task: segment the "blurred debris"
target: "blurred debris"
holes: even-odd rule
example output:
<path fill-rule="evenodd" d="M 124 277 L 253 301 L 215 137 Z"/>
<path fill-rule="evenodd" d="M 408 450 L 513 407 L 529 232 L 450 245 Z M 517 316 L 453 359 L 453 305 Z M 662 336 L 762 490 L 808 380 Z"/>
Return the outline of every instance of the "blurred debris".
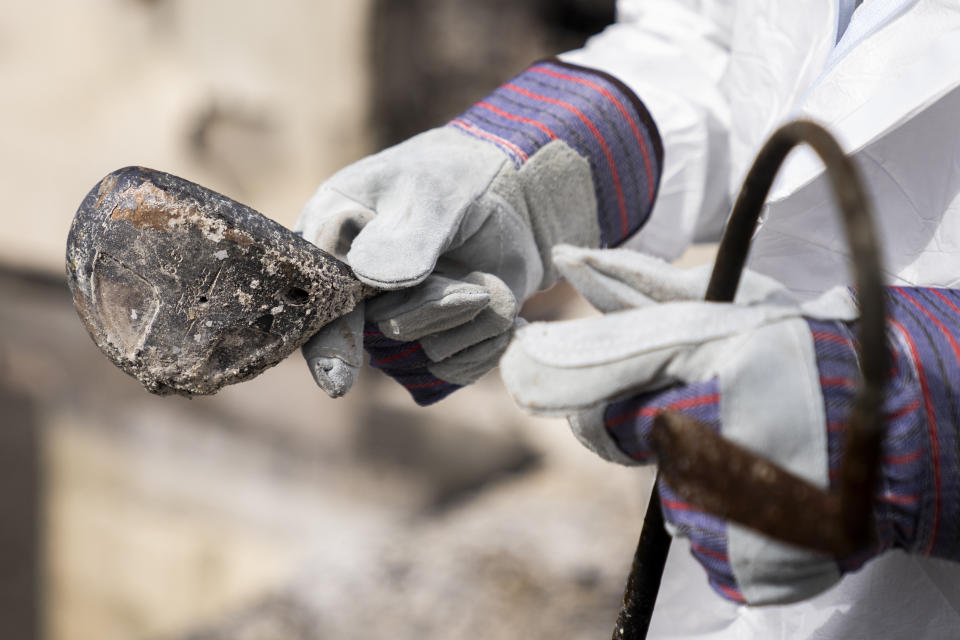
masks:
<path fill-rule="evenodd" d="M 244 611 L 224 627 L 207 630 L 199 630 L 184 637 L 184 640 L 318 640 L 317 630 L 321 625 L 312 610 L 304 606 L 288 594 L 278 594 L 263 599 Z"/>
<path fill-rule="evenodd" d="M 274 633 L 280 638 L 362 637 L 413 638 L 443 634 L 456 639 L 484 630 L 484 638 L 596 637 L 613 617 L 650 473 L 611 466 L 581 449 L 560 421 L 527 420 L 511 406 L 495 375 L 429 409 L 415 408 L 401 388 L 374 371 L 365 371 L 353 393 L 335 402 L 316 390 L 300 357 L 296 355 L 255 380 L 198 400 L 153 397 L 102 357 L 77 320 L 66 287 L 58 278 L 0 269 L 0 297 L 17 303 L 0 306 L 0 347 L 7 365 L 0 368 L 0 384 L 32 399 L 44 441 L 47 522 L 45 607 L 50 639 L 230 639 Z M 381 621 L 370 622 L 371 610 L 383 610 Z"/>
<path fill-rule="evenodd" d="M 592 640 L 605 632 L 618 607 L 620 586 L 628 569 L 613 558 L 628 552 L 633 540 L 613 541 L 609 527 L 636 525 L 633 514 L 625 520 L 615 514 L 615 497 L 598 492 L 593 498 L 579 480 L 563 481 L 557 472 L 542 471 L 520 478 L 480 497 L 467 508 L 455 508 L 435 518 L 407 525 L 367 549 L 363 558 L 355 558 L 349 545 L 317 555 L 295 582 L 194 635 L 182 636 L 180 640 L 234 640 L 255 629 L 282 628 L 291 610 L 301 618 L 315 620 L 316 625 L 308 634 L 291 637 L 309 639 L 367 640 L 374 637 L 407 640 L 441 637 L 447 640 L 512 640 L 516 638 Z M 354 564 L 330 562 L 337 552 L 351 558 Z"/>
<path fill-rule="evenodd" d="M 287 0 L 239 5 L 234 0 L 97 0 L 82 4 L 66 0 L 50 0 L 42 5 L 24 0 L 10 0 L 0 20 L 0 80 L 4 86 L 0 135 L 0 187 L 10 214 L 0 229 L 0 261 L 61 272 L 65 229 L 84 194 L 103 175 L 127 165 L 151 166 L 180 175 L 236 198 L 288 226 L 320 182 L 337 169 L 371 151 L 368 133 L 367 0 Z M 198 138 L 203 152 L 195 151 Z"/>
<path fill-rule="evenodd" d="M 252 176 L 261 181 L 283 172 L 288 166 L 285 157 L 281 132 L 283 128 L 271 119 L 271 111 L 268 105 L 248 105 L 241 99 L 226 100 L 223 96 L 214 96 L 198 107 L 188 128 L 189 147 L 193 155 L 212 172 L 218 175 L 237 197 L 242 197 L 248 190 L 247 183 Z"/>
<path fill-rule="evenodd" d="M 0 637 L 29 640 L 41 637 L 42 613 L 40 576 L 42 564 L 43 531 L 41 509 L 42 482 L 40 462 L 41 444 L 41 430 L 32 398 L 21 392 L 13 390 L 0 382 L 0 412 L 2 416 L 0 432 Z"/>
<path fill-rule="evenodd" d="M 373 122 L 376 146 L 383 147 L 394 144 L 431 127 L 442 125 L 534 61 L 580 47 L 587 37 L 600 31 L 614 20 L 615 0 L 404 0 L 372 0 L 372 73 Z"/>
<path fill-rule="evenodd" d="M 424 419 L 416 409 L 383 411 L 371 403 L 359 416 L 354 442 L 358 459 L 383 473 L 406 477 L 421 485 L 426 499 L 424 509 L 435 510 L 449 508 L 500 481 L 507 481 L 511 475 L 532 471 L 538 463 L 538 454 L 517 437 L 516 431 L 492 433 L 472 428 L 470 424 L 451 425 Z"/>

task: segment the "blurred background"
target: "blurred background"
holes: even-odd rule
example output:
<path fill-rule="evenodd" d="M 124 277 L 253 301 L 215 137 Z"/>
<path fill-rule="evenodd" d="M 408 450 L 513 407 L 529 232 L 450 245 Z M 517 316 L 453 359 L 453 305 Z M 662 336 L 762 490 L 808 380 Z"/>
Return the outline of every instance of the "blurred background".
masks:
<path fill-rule="evenodd" d="M 228 0 L 6 0 L 0 19 L 0 188 L 4 201 L 0 249 L 0 638 L 60 640 L 298 640 L 330 638 L 597 638 L 612 629 L 650 484 L 650 470 L 624 469 L 601 462 L 575 442 L 563 422 L 527 418 L 510 403 L 495 373 L 430 409 L 418 409 L 400 388 L 368 370 L 347 399 L 329 400 L 315 387 L 299 354 L 251 382 L 202 399 L 153 398 L 99 354 L 75 315 L 63 277 L 63 252 L 68 225 L 81 198 L 105 173 L 133 163 L 169 171 L 216 189 L 290 226 L 318 183 L 341 166 L 451 117 L 536 59 L 575 47 L 613 20 L 613 0 L 277 0 L 247 4 Z M 558 287 L 527 305 L 528 318 L 547 319 L 588 312 L 570 291 Z"/>

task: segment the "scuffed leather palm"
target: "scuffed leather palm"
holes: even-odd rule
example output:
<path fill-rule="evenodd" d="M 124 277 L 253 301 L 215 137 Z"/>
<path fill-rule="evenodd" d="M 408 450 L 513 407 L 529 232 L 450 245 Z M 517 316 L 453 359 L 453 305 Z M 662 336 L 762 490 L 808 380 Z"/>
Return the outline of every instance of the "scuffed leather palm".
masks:
<path fill-rule="evenodd" d="M 593 251 L 559 246 L 555 253 L 558 268 L 605 316 L 561 323 L 531 325 L 521 330 L 502 361 L 503 379 L 519 404 L 536 413 L 565 413 L 584 444 L 606 458 L 627 464 L 654 461 L 650 438 L 653 416 L 665 409 L 683 412 L 822 487 L 831 486 L 839 467 L 846 421 L 860 377 L 854 341 L 856 309 L 849 291 L 837 289 L 806 305 L 798 305 L 775 281 L 747 272 L 735 304 L 700 303 L 706 287 L 707 270 L 681 271 L 655 259 L 624 251 Z M 891 347 L 896 360 L 887 383 L 884 408 L 887 416 L 880 484 L 874 507 L 878 544 L 851 557 L 836 559 L 787 547 L 692 507 L 661 482 L 660 497 L 671 532 L 690 538 L 692 555 L 706 568 L 710 583 L 724 598 L 755 604 L 790 602 L 814 596 L 885 549 L 900 548 L 912 553 L 959 559 L 960 497 L 950 488 L 958 485 L 957 417 L 949 412 L 950 384 L 960 377 L 960 348 L 946 324 L 960 322 L 960 297 L 950 290 L 892 288 L 889 292 Z M 917 320 L 928 315 L 938 319 L 930 326 L 944 329 L 939 340 Z M 952 368 L 944 369 L 944 358 L 953 360 Z"/>

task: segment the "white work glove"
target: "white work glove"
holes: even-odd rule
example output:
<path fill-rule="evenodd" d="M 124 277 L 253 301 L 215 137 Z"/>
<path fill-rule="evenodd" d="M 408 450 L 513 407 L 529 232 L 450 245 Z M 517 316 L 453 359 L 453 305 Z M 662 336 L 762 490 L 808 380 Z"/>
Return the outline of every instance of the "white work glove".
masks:
<path fill-rule="evenodd" d="M 746 346 L 769 336 L 773 351 L 765 360 L 771 362 L 792 348 L 788 336 L 803 323 L 802 316 L 854 319 L 857 309 L 846 292 L 839 290 L 802 307 L 777 281 L 746 271 L 738 291 L 736 305 L 703 302 L 710 266 L 681 271 L 661 260 L 629 250 L 591 250 L 559 245 L 553 253 L 557 269 L 593 306 L 608 315 L 574 321 L 532 324 L 519 334 L 503 363 L 503 377 L 519 406 L 538 413 L 569 415 L 578 434 L 589 446 L 608 459 L 625 462 L 625 456 L 615 448 L 611 449 L 602 422 L 602 409 L 613 400 L 640 390 L 652 390 L 680 382 L 693 383 L 744 374 L 741 354 Z M 797 378 L 786 383 L 789 388 L 805 388 L 797 382 L 810 374 L 800 366 L 814 361 L 794 358 L 800 352 L 789 352 Z"/>
<path fill-rule="evenodd" d="M 296 227 L 306 239 L 346 261 L 360 280 L 384 292 L 316 334 L 302 349 L 317 383 L 334 398 L 349 390 L 362 363 L 362 347 L 371 353 L 371 363 L 403 384 L 421 405 L 436 401 L 494 367 L 512 335 L 521 302 L 555 280 L 549 250 L 560 242 L 592 247 L 618 242 L 638 228 L 651 209 L 661 163 L 659 140 L 651 120 L 631 93 L 608 76 L 556 62 L 542 62 L 529 69 L 447 126 L 431 130 L 343 169 L 322 185 L 304 209 Z"/>
<path fill-rule="evenodd" d="M 557 268 L 595 306 L 608 315 L 565 322 L 531 324 L 521 329 L 500 362 L 503 381 L 520 406 L 534 413 L 567 415 L 577 438 L 602 457 L 629 465 L 654 460 L 650 435 L 654 416 L 662 410 L 680 411 L 817 486 L 829 489 L 839 467 L 847 418 L 861 377 L 854 343 L 857 308 L 849 290 L 839 288 L 801 306 L 777 282 L 755 273 L 745 272 L 735 304 L 702 302 L 709 273 L 707 267 L 683 272 L 659 260 L 628 251 L 557 247 L 554 252 Z M 960 497 L 945 489 L 960 481 L 956 447 L 959 423 L 949 407 L 960 372 L 960 342 L 950 332 L 960 314 L 960 294 L 945 289 L 888 289 L 890 345 L 894 358 L 884 397 L 886 419 L 878 491 L 873 505 L 877 544 L 850 557 L 836 558 L 787 545 L 704 512 L 683 501 L 663 481 L 657 485 L 669 530 L 691 539 L 691 551 L 707 571 L 712 587 L 726 598 L 752 604 L 783 603 L 808 598 L 836 583 L 842 575 L 889 548 L 960 560 L 955 534 L 960 525 Z M 917 320 L 929 316 L 942 335 Z"/>
<path fill-rule="evenodd" d="M 420 400 L 472 382 L 495 365 L 512 334 L 521 301 L 552 280 L 552 271 L 538 247 L 550 247 L 559 239 L 589 246 L 597 244 L 596 214 L 588 164 L 562 143 L 545 149 L 518 170 L 497 147 L 450 127 L 431 130 L 346 168 L 327 181 L 307 204 L 296 227 L 308 239 L 347 262 L 360 280 L 385 292 L 319 332 L 303 349 L 319 385 L 333 397 L 347 392 L 362 361 L 364 323 L 373 364 L 403 364 L 401 369 L 385 367 Z M 411 364 L 398 356 L 411 349 L 417 360 Z M 380 332 L 379 341 L 370 346 L 372 332 Z"/>

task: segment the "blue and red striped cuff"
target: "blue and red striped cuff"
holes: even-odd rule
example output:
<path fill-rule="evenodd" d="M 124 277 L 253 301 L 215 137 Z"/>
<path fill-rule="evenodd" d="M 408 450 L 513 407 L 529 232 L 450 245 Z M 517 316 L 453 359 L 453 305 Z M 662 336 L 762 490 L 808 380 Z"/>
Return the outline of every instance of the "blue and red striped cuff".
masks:
<path fill-rule="evenodd" d="M 653 457 L 650 438 L 654 416 L 665 410 L 677 411 L 720 431 L 720 392 L 718 379 L 705 382 L 678 386 L 639 395 L 610 404 L 604 412 L 605 429 L 623 452 L 640 462 L 653 462 Z M 691 554 L 706 569 L 709 582 L 714 590 L 724 598 L 739 603 L 745 602 L 733 572 L 728 553 L 727 522 L 686 502 L 661 480 L 657 486 L 665 517 L 677 534 L 689 539 Z"/>
<path fill-rule="evenodd" d="M 364 347 L 370 356 L 370 366 L 381 370 L 405 387 L 418 405 L 425 406 L 438 402 L 461 387 L 437 378 L 428 369 L 429 361 L 419 341 L 409 342 L 401 342 L 385 337 L 374 323 L 366 323 L 364 330 Z"/>
<path fill-rule="evenodd" d="M 711 426 L 720 432 L 720 393 L 718 380 L 714 379 L 706 382 L 687 385 L 680 385 L 647 393 L 641 393 L 626 399 L 612 403 L 605 410 L 604 421 L 607 432 L 621 450 L 636 461 L 643 463 L 654 462 L 654 453 L 650 442 L 654 417 L 664 411 L 676 411 L 700 422 Z"/>
<path fill-rule="evenodd" d="M 663 151 L 659 133 L 647 109 L 629 88 L 608 74 L 550 59 L 533 65 L 452 121 L 450 125 L 497 145 L 519 167 L 543 146 L 554 140 L 561 140 L 590 162 L 598 211 L 601 247 L 616 246 L 638 230 L 648 218 L 653 207 L 662 169 Z"/>
<path fill-rule="evenodd" d="M 960 560 L 960 370 L 960 293 L 948 289 L 898 287 L 887 289 L 888 329 L 894 362 L 888 378 L 884 406 L 886 429 L 882 450 L 883 460 L 875 512 L 879 537 L 878 547 L 840 562 L 842 570 L 855 569 L 874 554 L 889 548 L 900 548 L 912 553 Z M 843 447 L 844 426 L 861 376 L 855 357 L 855 326 L 810 321 L 826 407 L 831 483 L 835 482 Z"/>
<path fill-rule="evenodd" d="M 899 287 L 887 289 L 888 332 L 892 355 L 884 396 L 885 427 L 879 484 L 874 505 L 877 534 L 877 545 L 836 561 L 841 573 L 856 570 L 871 558 L 893 547 L 912 553 L 960 561 L 960 292 L 944 289 Z M 837 490 L 847 424 L 861 380 L 856 341 L 857 324 L 808 319 L 824 402 L 830 485 Z M 650 435 L 654 416 L 662 410 L 677 410 L 720 430 L 720 393 L 715 379 L 711 381 L 638 395 L 610 405 L 604 415 L 607 431 L 622 451 L 639 461 L 651 461 Z M 743 602 L 727 556 L 727 535 L 725 522 L 686 503 L 661 482 L 660 495 L 666 518 L 680 533 L 690 539 L 692 553 L 707 570 L 714 589 L 728 599 Z"/>

